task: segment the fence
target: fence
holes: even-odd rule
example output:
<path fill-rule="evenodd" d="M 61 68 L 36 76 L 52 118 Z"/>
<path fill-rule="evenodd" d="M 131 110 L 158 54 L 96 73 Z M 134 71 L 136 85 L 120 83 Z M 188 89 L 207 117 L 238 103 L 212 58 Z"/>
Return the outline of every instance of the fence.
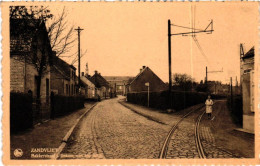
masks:
<path fill-rule="evenodd" d="M 42 120 L 46 119 L 53 118 L 67 114 L 76 110 L 84 107 L 84 96 L 71 96 L 51 95 L 51 108 L 46 106 L 46 102 L 45 104 L 36 104 L 38 103 L 33 100 L 32 94 L 28 93 L 23 93 L 11 92 L 10 95 L 10 132 L 13 133 L 27 129 L 33 127 L 33 125 L 42 122 Z"/>
<path fill-rule="evenodd" d="M 32 95 L 28 93 L 28 94 L 23 93 L 19 93 L 11 92 L 10 95 L 10 131 L 11 133 L 16 132 L 30 128 L 33 126 L 33 121 L 32 102 Z"/>
<path fill-rule="evenodd" d="M 171 108 L 177 111 L 188 107 L 194 105 L 201 103 L 204 103 L 207 98 L 208 93 L 192 92 L 176 91 L 172 91 L 172 96 L 171 101 L 172 105 Z M 167 109 L 169 106 L 169 95 L 168 91 L 162 91 L 160 92 L 150 92 L 149 95 L 149 107 L 160 109 Z M 146 106 L 148 105 L 148 93 L 146 92 L 139 92 L 137 93 L 128 93 L 127 96 L 127 101 L 132 102 L 132 103 L 141 105 Z M 225 98 L 225 96 L 213 95 L 211 95 L 213 99 L 216 99 Z"/>
<path fill-rule="evenodd" d="M 84 107 L 84 100 L 85 100 L 84 96 L 71 96 L 53 95 L 52 93 L 51 98 L 51 118 L 53 118 L 67 114 L 76 110 Z"/>

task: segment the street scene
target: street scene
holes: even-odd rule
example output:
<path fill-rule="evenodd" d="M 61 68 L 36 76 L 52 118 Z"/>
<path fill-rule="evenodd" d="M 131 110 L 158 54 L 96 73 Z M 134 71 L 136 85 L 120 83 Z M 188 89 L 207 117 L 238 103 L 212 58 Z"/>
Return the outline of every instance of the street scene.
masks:
<path fill-rule="evenodd" d="M 10 46 L 10 160 L 59 160 L 84 159 L 228 159 L 255 158 L 255 121 L 256 99 L 255 88 L 256 76 L 257 20 L 258 5 L 253 3 L 240 5 L 234 4 L 225 5 L 220 3 L 216 5 L 192 3 L 170 4 L 161 3 L 157 6 L 153 4 L 136 3 L 126 5 L 102 3 L 98 4 L 91 3 L 80 5 L 75 4 L 71 5 L 27 6 L 9 6 Z M 234 17 L 239 14 L 240 18 Z"/>

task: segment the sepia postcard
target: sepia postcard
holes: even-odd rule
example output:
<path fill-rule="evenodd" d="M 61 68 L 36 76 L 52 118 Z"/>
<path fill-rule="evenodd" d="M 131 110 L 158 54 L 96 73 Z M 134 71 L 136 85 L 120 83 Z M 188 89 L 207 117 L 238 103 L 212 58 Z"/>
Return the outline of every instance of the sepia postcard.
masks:
<path fill-rule="evenodd" d="M 2 20 L 2 49 L 3 129 L 3 163 L 7 165 L 36 165 L 40 164 L 69 165 L 189 165 L 193 164 L 202 165 L 253 165 L 260 164 L 260 150 L 258 78 L 259 58 L 259 2 L 169 2 L 160 1 L 108 2 L 1 2 Z"/>

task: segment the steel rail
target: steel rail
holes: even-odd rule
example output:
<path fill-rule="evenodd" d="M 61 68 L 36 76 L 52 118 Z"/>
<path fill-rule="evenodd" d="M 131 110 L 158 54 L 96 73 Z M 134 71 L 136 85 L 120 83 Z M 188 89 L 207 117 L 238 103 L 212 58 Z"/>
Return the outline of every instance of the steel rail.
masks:
<path fill-rule="evenodd" d="M 203 105 L 201 106 L 200 107 L 189 112 L 183 116 L 181 118 L 171 129 L 168 134 L 165 140 L 159 156 L 160 159 L 166 158 L 167 154 L 168 147 L 170 140 L 171 137 L 174 132 L 178 126 L 184 119 L 185 118 L 191 114 L 191 113 L 201 109 L 205 106 Z"/>
<path fill-rule="evenodd" d="M 195 129 L 195 141 L 198 152 L 200 158 L 206 158 L 206 156 L 204 152 L 202 144 L 200 140 L 200 136 L 199 129 L 200 122 L 202 117 L 205 113 L 205 111 L 203 111 L 203 112 L 198 118 L 196 122 Z"/>

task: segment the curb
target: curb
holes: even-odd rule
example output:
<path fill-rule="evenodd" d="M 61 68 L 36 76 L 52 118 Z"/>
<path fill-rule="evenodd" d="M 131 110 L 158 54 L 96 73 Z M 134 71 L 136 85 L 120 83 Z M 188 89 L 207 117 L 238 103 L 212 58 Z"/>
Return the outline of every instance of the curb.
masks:
<path fill-rule="evenodd" d="M 76 121 L 76 122 L 70 129 L 67 133 L 62 140 L 62 142 L 58 149 L 54 155 L 55 156 L 51 159 L 53 159 L 57 160 L 60 156 L 60 154 L 66 145 L 69 138 L 77 125 L 82 118 L 95 107 L 98 103 L 96 103 L 92 106 L 79 117 Z"/>
<path fill-rule="evenodd" d="M 138 114 L 148 119 L 148 120 L 152 120 L 152 121 L 165 125 L 169 125 L 167 123 L 163 122 L 158 119 L 153 117 L 140 112 L 135 110 L 135 109 L 132 108 L 128 106 L 122 101 L 118 101 L 118 103 L 119 103 L 125 107 L 129 109 L 137 114 Z"/>

